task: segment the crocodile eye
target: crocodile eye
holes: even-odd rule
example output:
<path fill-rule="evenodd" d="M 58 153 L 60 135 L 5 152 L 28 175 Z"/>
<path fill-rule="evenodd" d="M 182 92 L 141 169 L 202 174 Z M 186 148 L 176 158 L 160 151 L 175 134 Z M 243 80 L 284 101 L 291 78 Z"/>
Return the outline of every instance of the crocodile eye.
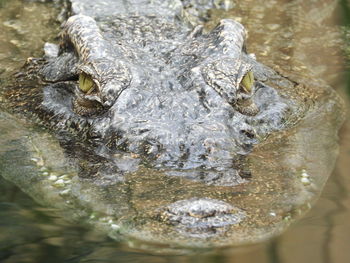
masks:
<path fill-rule="evenodd" d="M 249 71 L 243 78 L 240 84 L 240 85 L 243 89 L 245 92 L 250 93 L 252 89 L 252 87 L 254 83 L 254 76 L 252 71 Z"/>
<path fill-rule="evenodd" d="M 95 88 L 95 84 L 90 76 L 85 73 L 81 73 L 79 76 L 79 86 L 80 90 L 88 94 L 90 94 Z"/>

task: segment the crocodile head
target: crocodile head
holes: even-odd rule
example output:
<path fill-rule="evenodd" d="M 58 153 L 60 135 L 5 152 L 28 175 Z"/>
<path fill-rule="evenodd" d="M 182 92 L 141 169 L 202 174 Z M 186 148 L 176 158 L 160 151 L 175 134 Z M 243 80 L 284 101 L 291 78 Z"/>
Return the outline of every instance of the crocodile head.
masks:
<path fill-rule="evenodd" d="M 191 31 L 162 19 L 153 17 L 134 17 L 126 19 L 119 17 L 114 20 L 96 21 L 88 16 L 77 15 L 68 19 L 61 34 L 62 39 L 59 51 L 54 54 L 47 52 L 47 61 L 40 71 L 44 80 L 51 83 L 44 90 L 43 107 L 45 111 L 59 119 L 59 126 L 67 128 L 73 127 L 83 132 L 88 138 L 101 145 L 109 152 L 124 151 L 135 154 L 159 167 L 173 167 L 183 169 L 203 168 L 208 169 L 231 169 L 237 154 L 245 154 L 258 142 L 272 131 L 281 129 L 288 117 L 292 103 L 282 99 L 277 90 L 265 83 L 268 77 L 278 79 L 278 74 L 256 62 L 253 55 L 247 55 L 245 51 L 245 31 L 242 25 L 232 20 L 222 20 L 220 24 L 209 33 L 204 33 L 200 26 Z M 284 86 L 294 86 L 291 82 L 284 80 Z"/>
<path fill-rule="evenodd" d="M 71 17 L 67 22 L 63 34 L 63 46 L 72 46 L 79 58 L 79 63 L 76 67 L 76 71 L 79 76 L 79 87 L 75 90 L 74 111 L 79 114 L 88 116 L 101 110 L 107 109 L 114 105 L 124 89 L 133 87 L 139 90 L 149 83 L 130 83 L 135 76 L 142 80 L 146 79 L 149 72 L 141 72 L 147 74 L 146 76 L 140 72 L 132 73 L 132 69 L 137 67 L 120 51 L 114 50 L 113 46 L 104 39 L 96 23 L 92 18 L 80 15 Z M 212 32 L 216 39 L 208 39 L 217 42 L 205 44 L 213 44 L 213 47 L 202 47 L 202 52 L 214 47 L 218 49 L 214 54 L 208 54 L 201 63 L 187 65 L 187 69 L 193 71 L 199 70 L 203 80 L 221 96 L 224 102 L 228 103 L 236 110 L 243 114 L 254 115 L 259 111 L 250 99 L 255 86 L 252 65 L 242 59 L 244 35 L 244 28 L 239 24 L 232 21 L 225 21 Z M 169 86 L 162 83 L 155 83 L 161 86 L 160 92 L 170 91 Z M 177 61 L 167 71 L 173 71 L 179 66 Z M 189 89 L 188 85 L 183 85 L 182 88 Z M 198 52 L 190 56 L 199 56 Z M 218 56 L 222 52 L 228 55 Z M 181 74 L 177 74 L 177 78 L 182 77 Z M 159 77 L 165 74 L 161 71 Z M 155 87 L 154 93 L 158 95 Z M 171 85 L 176 85 L 175 80 Z"/>
<path fill-rule="evenodd" d="M 47 203 L 88 219 L 89 223 L 119 239 L 121 234 L 127 238 L 185 246 L 225 246 L 262 240 L 281 232 L 290 223 L 290 219 L 309 209 L 330 174 L 336 150 L 335 144 L 337 120 L 336 96 L 326 88 L 311 88 L 307 90 L 256 61 L 253 55 L 247 55 L 245 48 L 245 31 L 242 25 L 232 20 L 224 20 L 208 34 L 200 27 L 190 29 L 176 21 L 152 16 L 120 16 L 96 19 L 81 14 L 70 18 L 63 27 L 60 46 L 46 44 L 46 57 L 33 67 L 34 73 L 39 72 L 43 85 L 28 85 L 26 75 L 19 95 L 10 88 L 11 98 L 23 100 L 13 105 L 21 109 L 30 109 L 46 123 L 59 130 L 59 146 L 50 148 L 46 136 L 21 136 L 21 144 L 13 151 L 16 140 L 2 144 L 13 153 L 22 152 L 25 145 L 28 149 L 23 155 L 27 159 L 27 152 L 38 154 L 33 160 L 38 160 L 36 174 L 27 163 L 22 170 L 13 169 L 13 159 L 9 160 L 4 173 L 39 201 Z M 12 121 L 4 125 L 4 132 L 16 137 L 19 125 Z M 255 148 L 254 154 L 248 155 L 252 147 L 271 135 L 269 139 Z M 57 177 L 57 171 L 65 172 Z M 72 166 L 73 172 L 65 171 Z M 44 175 L 53 171 L 51 176 Z"/>

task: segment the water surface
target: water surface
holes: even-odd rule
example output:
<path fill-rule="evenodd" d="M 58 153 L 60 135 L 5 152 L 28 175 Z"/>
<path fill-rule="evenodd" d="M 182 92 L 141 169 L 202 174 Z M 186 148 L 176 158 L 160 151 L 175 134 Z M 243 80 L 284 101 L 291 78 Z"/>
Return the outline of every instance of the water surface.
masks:
<path fill-rule="evenodd" d="M 15 262 L 258 262 L 350 262 L 350 199 L 349 195 L 350 181 L 349 175 L 350 161 L 350 118 L 348 114 L 347 121 L 340 133 L 340 153 L 336 167 L 326 186 L 320 199 L 308 214 L 279 237 L 260 244 L 207 251 L 191 251 L 200 254 L 179 256 L 165 255 L 152 255 L 139 249 L 133 249 L 133 244 L 122 244 L 108 238 L 84 226 L 66 221 L 59 212 L 40 206 L 14 185 L 0 177 L 0 262 Z M 209 28 L 220 19 L 226 17 L 235 18 L 245 25 L 249 32 L 248 51 L 256 54 L 259 61 L 295 77 L 311 77 L 324 80 L 338 91 L 349 104 L 349 100 L 346 94 L 346 82 L 344 77 L 347 73 L 343 51 L 347 47 L 343 45 L 342 32 L 339 27 L 342 10 L 336 1 L 297 1 L 270 0 L 266 1 L 242 1 L 234 4 L 234 9 L 227 11 L 213 10 L 208 24 Z M 47 41 L 55 41 L 59 25 L 53 21 L 58 12 L 52 4 L 16 0 L 8 1 L 1 0 L 0 5 L 0 75 L 2 79 L 21 66 L 27 57 L 41 55 L 43 44 Z"/>

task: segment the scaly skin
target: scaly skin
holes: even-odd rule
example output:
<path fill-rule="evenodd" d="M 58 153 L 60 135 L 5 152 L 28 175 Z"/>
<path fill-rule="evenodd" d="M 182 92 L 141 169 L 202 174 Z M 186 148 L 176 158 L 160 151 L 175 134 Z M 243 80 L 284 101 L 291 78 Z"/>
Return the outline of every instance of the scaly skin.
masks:
<path fill-rule="evenodd" d="M 312 92 L 297 82 L 284 77 L 258 62 L 245 51 L 246 32 L 242 25 L 232 20 L 223 20 L 210 33 L 204 33 L 201 25 L 194 27 L 178 20 L 184 10 L 180 1 L 105 1 L 107 5 L 84 0 L 71 0 L 73 15 L 63 25 L 60 46 L 47 45 L 45 58 L 30 61 L 24 74 L 18 76 L 17 87 L 8 91 L 7 97 L 11 106 L 38 116 L 43 123 L 59 132 L 61 143 L 69 155 L 77 159 L 81 177 L 86 177 L 105 182 L 110 180 L 114 183 L 126 180 L 124 175 L 145 166 L 160 169 L 169 176 L 179 176 L 214 186 L 234 186 L 249 182 L 250 174 L 244 167 L 244 158 L 254 146 L 264 141 L 267 136 L 293 128 L 308 112 L 316 100 L 328 91 L 322 90 Z M 213 188 L 210 196 L 194 197 L 166 203 L 157 208 L 151 216 L 158 222 L 170 225 L 197 239 L 215 237 L 234 227 L 242 221 L 251 220 L 255 216 L 246 214 L 244 207 L 238 208 L 229 203 L 209 197 L 220 193 Z M 217 1 L 209 1 L 208 5 L 194 5 L 197 23 L 205 9 L 214 5 Z M 253 76 L 248 81 L 251 85 L 245 86 L 246 76 Z M 33 81 L 31 88 L 27 88 L 29 81 Z"/>
<path fill-rule="evenodd" d="M 97 23 L 91 18 L 83 15 L 77 15 L 70 18 L 64 26 L 62 34 L 62 43 L 58 57 L 48 59 L 43 67 L 39 70 L 44 80 L 55 83 L 44 87 L 43 110 L 58 117 L 62 123 L 87 123 L 77 132 L 83 132 L 103 145 L 109 145 L 107 151 L 116 151 L 121 150 L 134 153 L 151 162 L 158 167 L 220 169 L 224 167 L 230 170 L 236 155 L 247 153 L 253 145 L 273 131 L 281 130 L 293 115 L 296 109 L 294 100 L 289 101 L 281 97 L 277 91 L 281 83 L 291 90 L 295 84 L 279 76 L 271 70 L 261 65 L 243 51 L 245 32 L 240 24 L 231 20 L 223 20 L 210 34 L 204 34 L 199 26 L 191 32 L 187 27 L 170 24 L 167 19 L 150 17 L 132 17 L 122 16 Z M 80 75 L 88 76 L 94 84 L 90 91 L 83 91 L 76 82 L 63 83 Z M 243 77 L 251 70 L 256 79 L 250 91 L 246 91 L 241 84 Z M 274 86 L 265 85 L 266 80 L 275 78 Z M 77 63 L 66 64 L 67 59 Z M 161 31 L 158 24 L 162 24 Z M 296 105 L 302 109 L 303 105 Z"/>

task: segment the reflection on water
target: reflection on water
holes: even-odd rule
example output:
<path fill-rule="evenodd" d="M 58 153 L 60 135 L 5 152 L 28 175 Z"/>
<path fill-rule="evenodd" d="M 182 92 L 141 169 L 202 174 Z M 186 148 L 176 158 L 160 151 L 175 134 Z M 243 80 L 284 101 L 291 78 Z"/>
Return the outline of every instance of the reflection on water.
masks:
<path fill-rule="evenodd" d="M 222 249 L 208 252 L 202 251 L 201 255 L 175 256 L 161 256 L 151 255 L 136 251 L 87 229 L 67 222 L 55 214 L 55 211 L 40 207 L 13 185 L 0 178 L 0 261 L 8 263 L 13 262 L 258 262 L 350 262 L 350 253 L 347 248 L 350 243 L 350 180 L 348 176 L 350 155 L 350 118 L 341 131 L 341 146 L 338 164 L 319 201 L 309 214 L 280 237 L 268 242 L 252 246 Z M 213 21 L 223 17 L 232 17 L 241 21 L 249 30 L 248 51 L 256 53 L 259 60 L 281 71 L 301 78 L 312 75 L 316 78 L 322 78 L 341 92 L 345 90 L 344 79 L 343 57 L 339 47 L 341 43 L 341 34 L 334 25 L 338 22 L 337 1 L 324 0 L 316 2 L 270 0 L 257 3 L 253 1 L 243 1 L 234 5 L 234 9 L 226 12 L 212 11 Z M 0 73 L 12 71 L 20 66 L 26 57 L 40 54 L 44 42 L 50 40 L 56 34 L 52 28 L 58 28 L 52 22 L 52 18 L 58 13 L 49 5 L 16 0 L 8 1 L 1 0 L 0 5 Z"/>
<path fill-rule="evenodd" d="M 45 4 L 31 3 L 34 1 L 24 1 L 0 0 L 0 16 L 1 20 L 0 27 L 0 74 L 7 72 L 11 72 L 22 65 L 24 60 L 29 57 L 38 56 L 41 52 L 44 43 L 51 40 L 57 35 L 58 29 L 58 25 L 54 18 L 57 16 L 57 11 L 53 8 L 52 4 Z"/>

